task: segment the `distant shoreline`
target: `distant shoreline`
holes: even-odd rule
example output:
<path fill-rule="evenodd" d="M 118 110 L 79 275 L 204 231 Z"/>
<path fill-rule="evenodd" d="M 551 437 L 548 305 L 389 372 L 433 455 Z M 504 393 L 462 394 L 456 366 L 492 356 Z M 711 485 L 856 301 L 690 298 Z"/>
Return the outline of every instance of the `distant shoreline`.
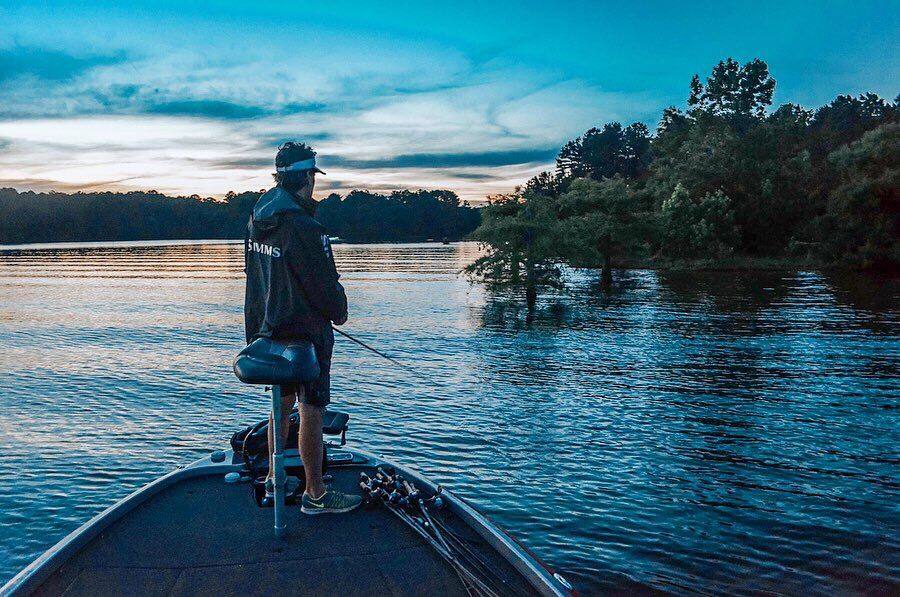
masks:
<path fill-rule="evenodd" d="M 42 250 L 65 249 L 95 248 L 171 246 L 201 244 L 240 244 L 243 239 L 157 239 L 155 240 L 130 240 L 108 241 L 71 241 L 11 244 L 0 244 L 0 251 L 19 250 Z"/>
<path fill-rule="evenodd" d="M 859 271 L 852 268 L 843 268 L 803 258 L 793 259 L 732 256 L 728 258 L 716 259 L 677 260 L 661 259 L 639 259 L 614 262 L 613 269 L 630 270 L 653 270 L 671 272 L 701 271 L 705 272 L 752 271 L 839 271 L 845 269 Z M 168 246 L 203 245 L 240 245 L 244 239 L 156 239 L 152 240 L 100 241 L 9 244 L 0 244 L 0 253 L 16 251 L 44 251 L 103 248 L 163 247 Z M 343 242 L 339 244 L 372 246 L 379 245 L 442 245 L 443 241 L 381 241 L 379 242 Z M 600 270 L 600 265 L 595 266 L 571 266 L 572 268 L 586 270 Z M 479 242 L 470 239 L 452 240 L 450 244 Z M 895 273 L 875 271 L 870 273 L 891 277 L 897 277 Z"/>
<path fill-rule="evenodd" d="M 0 252 L 22 250 L 61 250 L 91 248 L 114 248 L 195 245 L 225 245 L 240 244 L 245 241 L 238 239 L 168 239 L 146 240 L 94 241 L 66 241 L 46 243 L 0 244 Z M 338 244 L 357 245 L 393 245 L 397 244 L 412 245 L 418 244 L 441 245 L 443 241 L 436 240 L 432 241 L 389 241 L 357 242 L 343 241 Z M 462 242 L 476 242 L 463 239 L 447 241 L 452 244 Z"/>

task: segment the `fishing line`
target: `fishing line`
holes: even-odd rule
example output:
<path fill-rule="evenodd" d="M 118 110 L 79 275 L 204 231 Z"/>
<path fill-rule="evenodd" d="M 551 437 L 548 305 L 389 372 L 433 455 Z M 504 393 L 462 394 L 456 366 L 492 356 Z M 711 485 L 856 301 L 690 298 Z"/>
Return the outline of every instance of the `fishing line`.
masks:
<path fill-rule="evenodd" d="M 361 346 L 366 349 L 378 355 L 419 378 L 425 380 L 425 376 L 416 369 L 401 362 L 370 346 L 362 341 L 341 330 L 334 326 L 331 328 L 336 332 Z"/>

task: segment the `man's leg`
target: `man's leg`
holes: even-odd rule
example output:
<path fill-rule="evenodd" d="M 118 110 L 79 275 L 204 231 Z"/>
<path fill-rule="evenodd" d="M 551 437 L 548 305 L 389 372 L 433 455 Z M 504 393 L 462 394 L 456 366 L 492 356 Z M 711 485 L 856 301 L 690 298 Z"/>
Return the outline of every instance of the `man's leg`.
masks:
<path fill-rule="evenodd" d="M 299 444 L 306 477 L 306 487 L 301 502 L 301 512 L 311 515 L 348 512 L 360 506 L 363 500 L 357 492 L 346 494 L 334 488 L 326 489 L 322 477 L 322 464 L 323 445 L 322 424 L 325 407 L 329 402 L 330 379 L 329 374 L 330 352 L 316 352 L 322 372 L 318 381 L 298 391 L 298 397 L 300 417 Z"/>
<path fill-rule="evenodd" d="M 298 391 L 300 417 L 299 436 L 299 450 L 304 467 L 306 484 L 305 492 L 316 499 L 320 497 L 326 492 L 322 477 L 322 470 L 323 442 L 322 427 L 324 407 L 317 406 L 303 403 L 302 397 L 299 393 L 303 391 L 301 387 Z"/>
<path fill-rule="evenodd" d="M 279 427 L 281 435 L 282 442 L 286 443 L 287 438 L 290 426 L 290 415 L 297 397 L 294 390 L 292 388 L 289 393 L 282 394 L 282 400 L 281 419 Z M 267 475 L 266 480 L 274 480 L 274 464 L 273 460 L 274 444 L 274 440 L 273 431 L 275 427 L 273 420 L 273 413 L 270 412 L 268 431 L 269 470 Z M 283 391 L 289 389 L 283 387 Z"/>

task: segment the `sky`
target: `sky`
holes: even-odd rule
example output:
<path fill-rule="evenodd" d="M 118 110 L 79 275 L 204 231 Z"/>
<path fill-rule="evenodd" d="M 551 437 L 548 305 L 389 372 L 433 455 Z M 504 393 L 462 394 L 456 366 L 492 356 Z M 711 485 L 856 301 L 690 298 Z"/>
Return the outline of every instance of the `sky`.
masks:
<path fill-rule="evenodd" d="M 791 2 L 529 2 L 203 2 L 108 2 L 95 0 L 36 2 L 0 0 L 0 187 L 40 190 L 155 190 L 171 194 L 214 196 L 271 186 L 274 154 L 281 142 L 294 139 L 312 144 L 327 175 L 317 179 L 317 198 L 354 189 L 449 188 L 473 203 L 507 191 L 550 166 L 563 142 L 607 121 L 644 122 L 654 131 L 663 107 L 684 105 L 693 73 L 705 76 L 721 58 L 765 59 L 777 83 L 775 105 L 791 102 L 814 108 L 840 95 L 872 91 L 892 100 L 898 93 L 900 13 L 895 2 L 841 1 Z"/>

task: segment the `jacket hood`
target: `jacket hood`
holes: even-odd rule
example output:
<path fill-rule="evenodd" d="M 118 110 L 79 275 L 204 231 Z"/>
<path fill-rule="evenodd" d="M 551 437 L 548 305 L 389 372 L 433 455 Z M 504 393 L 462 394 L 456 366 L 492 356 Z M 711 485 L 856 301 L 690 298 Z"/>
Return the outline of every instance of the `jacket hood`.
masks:
<path fill-rule="evenodd" d="M 268 191 L 260 197 L 253 208 L 252 217 L 255 224 L 264 226 L 271 223 L 273 225 L 276 223 L 278 214 L 285 212 L 296 211 L 301 211 L 300 207 L 293 199 L 291 195 L 281 188 L 276 186 Z"/>

